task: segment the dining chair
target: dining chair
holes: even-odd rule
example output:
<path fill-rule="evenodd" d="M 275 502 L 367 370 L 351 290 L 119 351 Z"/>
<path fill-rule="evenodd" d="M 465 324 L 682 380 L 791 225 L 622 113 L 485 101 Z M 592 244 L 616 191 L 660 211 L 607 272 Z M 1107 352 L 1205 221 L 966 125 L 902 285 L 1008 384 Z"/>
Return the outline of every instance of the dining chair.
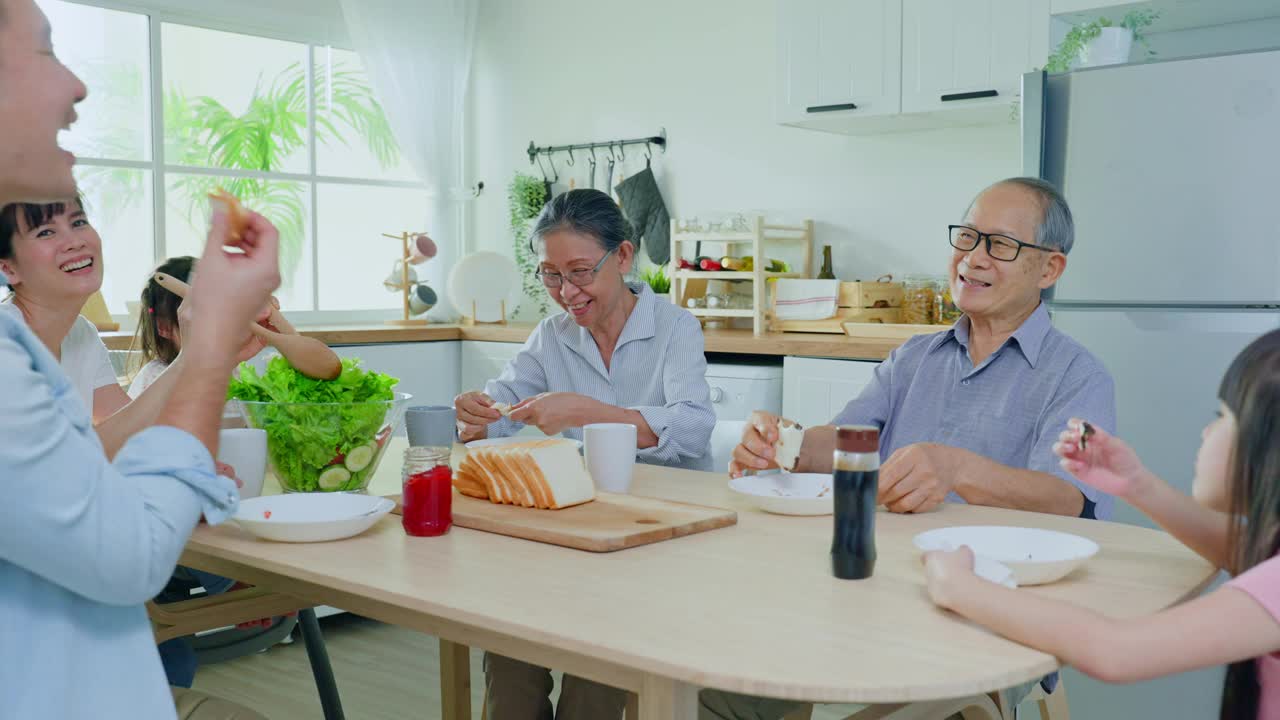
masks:
<path fill-rule="evenodd" d="M 628 697 L 627 704 L 624 709 L 623 720 L 638 720 L 639 716 L 638 697 L 635 693 L 628 693 Z M 487 698 L 482 702 L 480 720 L 487 720 Z"/>
<path fill-rule="evenodd" d="M 297 623 L 305 645 L 325 720 L 345 720 L 342 705 L 318 620 L 310 603 L 284 594 L 272 592 L 259 587 L 249 587 L 214 595 L 207 595 L 177 602 L 160 604 L 149 600 L 147 608 L 157 643 L 265 618 L 274 618 L 297 612 Z"/>
<path fill-rule="evenodd" d="M 1065 689 L 1062 677 L 1059 675 L 1056 685 L 1052 693 L 1047 693 L 1039 682 L 1021 703 L 1037 702 L 1041 720 L 1069 720 L 1069 711 Z M 1004 707 L 1002 704 L 1003 720 L 1016 720 L 1016 707 Z"/>

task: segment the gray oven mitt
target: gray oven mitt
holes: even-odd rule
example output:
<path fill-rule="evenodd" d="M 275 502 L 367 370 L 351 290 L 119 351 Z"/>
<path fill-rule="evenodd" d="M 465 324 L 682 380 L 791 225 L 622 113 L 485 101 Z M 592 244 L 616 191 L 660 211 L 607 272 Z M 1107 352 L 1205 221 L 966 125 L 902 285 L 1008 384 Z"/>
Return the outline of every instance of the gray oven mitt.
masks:
<path fill-rule="evenodd" d="M 670 218 L 651 170 L 647 166 L 644 170 L 622 181 L 617 187 L 623 211 L 633 226 L 637 242 L 643 237 L 643 246 L 652 262 L 662 266 L 670 260 Z"/>

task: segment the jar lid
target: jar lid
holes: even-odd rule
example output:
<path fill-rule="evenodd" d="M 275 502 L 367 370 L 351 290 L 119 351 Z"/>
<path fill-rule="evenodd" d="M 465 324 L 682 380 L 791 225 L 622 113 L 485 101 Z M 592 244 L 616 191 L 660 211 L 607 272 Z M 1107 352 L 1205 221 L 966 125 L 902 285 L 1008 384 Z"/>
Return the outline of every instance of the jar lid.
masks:
<path fill-rule="evenodd" d="M 836 451 L 848 453 L 878 453 L 879 429 L 873 426 L 839 426 L 837 430 L 836 441 Z"/>
<path fill-rule="evenodd" d="M 444 446 L 410 446 L 405 449 L 404 454 L 405 462 L 437 460 L 441 458 L 447 458 L 451 456 L 452 448 Z"/>

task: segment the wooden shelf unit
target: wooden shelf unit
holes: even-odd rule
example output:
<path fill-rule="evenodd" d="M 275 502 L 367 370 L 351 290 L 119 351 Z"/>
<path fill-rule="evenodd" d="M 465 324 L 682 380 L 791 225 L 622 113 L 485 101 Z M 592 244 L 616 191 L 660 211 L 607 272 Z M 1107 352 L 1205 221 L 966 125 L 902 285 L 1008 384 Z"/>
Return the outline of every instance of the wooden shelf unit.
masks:
<path fill-rule="evenodd" d="M 704 288 L 707 280 L 752 281 L 752 305 L 750 309 L 707 308 L 689 309 L 697 317 L 751 318 L 753 322 L 753 333 L 758 336 L 767 331 L 767 280 L 771 278 L 812 278 L 813 238 L 813 222 L 810 218 L 795 226 L 767 224 L 763 217 L 758 216 L 753 219 L 753 229 L 749 231 L 715 232 L 678 232 L 676 220 L 671 221 L 671 249 L 668 273 L 671 279 L 671 301 L 682 306 L 687 295 L 700 284 Z M 683 248 L 692 243 L 725 245 L 724 255 L 748 254 L 733 252 L 732 246 L 750 245 L 755 268 L 750 271 L 706 271 L 677 269 Z M 770 272 L 766 270 L 769 260 L 765 249 L 773 244 L 801 245 L 804 260 L 794 272 Z"/>

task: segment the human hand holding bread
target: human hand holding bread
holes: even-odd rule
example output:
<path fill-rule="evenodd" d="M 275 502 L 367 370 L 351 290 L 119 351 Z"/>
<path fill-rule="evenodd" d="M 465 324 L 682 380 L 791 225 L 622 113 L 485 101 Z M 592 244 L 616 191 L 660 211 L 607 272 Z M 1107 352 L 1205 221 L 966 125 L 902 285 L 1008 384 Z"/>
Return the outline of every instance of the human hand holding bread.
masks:
<path fill-rule="evenodd" d="M 729 468 L 731 476 L 738 477 L 750 471 L 778 468 L 789 471 L 795 469 L 803 441 L 804 429 L 797 423 L 765 411 L 754 411 L 746 423 L 741 441 L 734 449 Z"/>
<path fill-rule="evenodd" d="M 471 391 L 456 396 L 454 401 L 459 439 L 463 443 L 486 438 L 488 425 L 510 414 L 512 406 L 502 403 L 497 403 L 482 391 Z"/>

